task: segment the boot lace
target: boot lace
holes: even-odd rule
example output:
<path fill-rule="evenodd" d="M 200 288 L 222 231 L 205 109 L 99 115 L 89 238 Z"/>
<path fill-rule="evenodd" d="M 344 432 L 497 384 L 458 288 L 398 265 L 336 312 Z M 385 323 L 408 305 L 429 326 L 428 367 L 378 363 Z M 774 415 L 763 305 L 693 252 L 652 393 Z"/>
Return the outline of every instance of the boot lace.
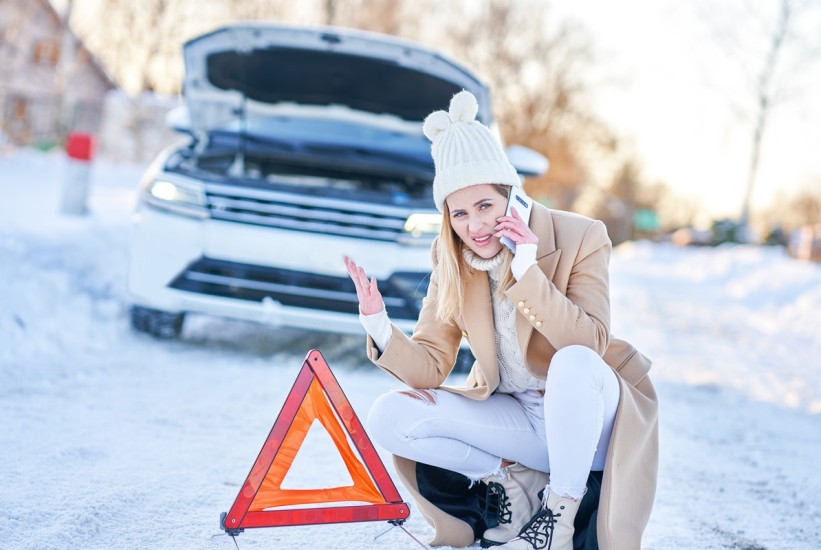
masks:
<path fill-rule="evenodd" d="M 490 497 L 496 496 L 497 508 L 497 516 L 500 524 L 512 523 L 512 513 L 510 500 L 506 493 L 504 486 L 495 482 L 491 482 L 487 484 L 488 486 L 488 498 L 486 502 L 490 500 Z"/>
<path fill-rule="evenodd" d="M 561 513 L 555 513 L 547 508 L 542 508 L 522 529 L 517 537 L 529 543 L 534 550 L 549 550 L 552 544 L 554 529 L 557 520 L 556 518 L 561 516 Z"/>

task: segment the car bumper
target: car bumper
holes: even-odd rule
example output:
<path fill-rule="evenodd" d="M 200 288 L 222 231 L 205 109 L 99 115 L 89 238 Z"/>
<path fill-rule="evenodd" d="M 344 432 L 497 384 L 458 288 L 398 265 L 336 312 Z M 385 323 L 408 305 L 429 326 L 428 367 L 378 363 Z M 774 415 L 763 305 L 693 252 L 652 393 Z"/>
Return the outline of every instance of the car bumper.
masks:
<path fill-rule="evenodd" d="M 393 243 L 345 238 L 205 219 L 188 218 L 141 205 L 133 216 L 128 277 L 128 290 L 134 303 L 163 311 L 197 312 L 270 324 L 344 333 L 361 333 L 356 296 L 341 258 L 347 253 L 378 279 L 392 321 L 404 331 L 412 332 L 421 302 L 419 292 L 427 286 L 426 272 L 430 270 L 430 254 L 428 248 L 398 247 Z"/>

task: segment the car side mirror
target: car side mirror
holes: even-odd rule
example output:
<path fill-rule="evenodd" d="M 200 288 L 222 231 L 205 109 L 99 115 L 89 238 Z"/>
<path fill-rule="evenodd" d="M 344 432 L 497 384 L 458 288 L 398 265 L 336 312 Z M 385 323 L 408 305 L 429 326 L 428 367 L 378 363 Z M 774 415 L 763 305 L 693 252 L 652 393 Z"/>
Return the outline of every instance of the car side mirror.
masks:
<path fill-rule="evenodd" d="M 542 176 L 548 171 L 549 165 L 548 159 L 543 155 L 530 148 L 518 145 L 513 145 L 508 148 L 506 152 L 509 160 L 519 174 L 525 177 L 531 177 Z"/>

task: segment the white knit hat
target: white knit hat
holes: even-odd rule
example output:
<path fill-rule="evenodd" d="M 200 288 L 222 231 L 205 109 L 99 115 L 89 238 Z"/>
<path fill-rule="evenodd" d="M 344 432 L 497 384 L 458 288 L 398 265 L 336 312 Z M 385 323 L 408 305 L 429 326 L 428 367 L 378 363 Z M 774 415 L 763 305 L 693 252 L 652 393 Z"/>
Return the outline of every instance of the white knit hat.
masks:
<path fill-rule="evenodd" d="M 434 200 L 437 208 L 442 212 L 446 197 L 453 192 L 473 185 L 484 184 L 503 184 L 520 187 L 523 182 L 509 161 L 498 140 L 487 127 L 475 120 L 478 110 L 477 99 L 469 92 L 464 90 L 454 95 L 451 100 L 448 112 L 442 110 L 433 112 L 425 118 L 423 129 L 424 134 L 432 142 L 431 151 L 435 166 L 435 176 L 433 184 Z"/>

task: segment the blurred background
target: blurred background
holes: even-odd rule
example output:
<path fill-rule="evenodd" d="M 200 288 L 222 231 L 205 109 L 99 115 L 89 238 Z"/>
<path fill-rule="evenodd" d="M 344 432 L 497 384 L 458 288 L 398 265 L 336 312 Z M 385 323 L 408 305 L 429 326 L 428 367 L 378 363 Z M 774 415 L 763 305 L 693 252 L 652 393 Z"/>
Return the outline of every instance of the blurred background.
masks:
<path fill-rule="evenodd" d="M 165 113 L 178 105 L 183 66 L 180 47 L 186 40 L 237 19 L 348 26 L 401 36 L 440 51 L 473 69 L 491 87 L 498 123 L 507 142 L 526 145 L 548 156 L 551 166 L 546 176 L 528 181 L 527 192 L 550 207 L 576 211 L 605 220 L 615 244 L 639 237 L 702 245 L 736 241 L 789 245 L 794 255 L 817 259 L 821 208 L 821 106 L 821 2 L 802 0 L 736 0 L 679 2 L 650 0 L 549 2 L 545 0 L 457 0 L 449 2 L 426 0 L 106 0 L 1 0 L 0 7 L 0 142 L 5 147 L 62 148 L 70 131 L 94 134 L 101 159 L 146 163 L 175 137 L 165 124 Z"/>

